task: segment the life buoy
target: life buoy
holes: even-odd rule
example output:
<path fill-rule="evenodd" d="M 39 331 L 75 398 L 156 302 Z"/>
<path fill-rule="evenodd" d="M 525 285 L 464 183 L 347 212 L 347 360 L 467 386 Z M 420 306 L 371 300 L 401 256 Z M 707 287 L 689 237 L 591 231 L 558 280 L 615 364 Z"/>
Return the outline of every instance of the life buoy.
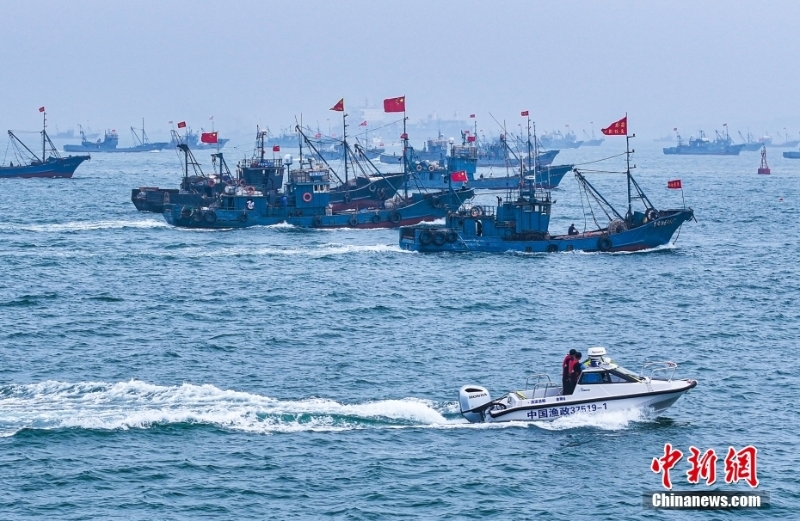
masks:
<path fill-rule="evenodd" d="M 208 178 L 206 182 L 207 186 L 212 187 L 213 187 L 216 185 L 216 181 L 212 178 Z"/>
<path fill-rule="evenodd" d="M 445 233 L 441 231 L 437 231 L 434 235 L 433 240 L 434 244 L 438 246 L 442 246 L 446 241 L 446 235 Z"/>
<path fill-rule="evenodd" d="M 598 248 L 601 252 L 605 252 L 609 251 L 612 247 L 612 243 L 610 239 L 607 237 L 601 237 L 598 241 Z"/>
<path fill-rule="evenodd" d="M 376 191 L 376 187 L 375 184 L 370 184 L 369 187 L 369 191 L 374 192 Z"/>
<path fill-rule="evenodd" d="M 218 219 L 214 210 L 209 210 L 203 213 L 203 219 L 206 223 L 211 224 L 213 223 Z"/>
<path fill-rule="evenodd" d="M 246 186 L 245 189 L 246 194 L 249 195 L 253 195 L 255 192 L 255 188 L 252 186 Z"/>
<path fill-rule="evenodd" d="M 547 253 L 555 253 L 559 251 L 558 245 L 554 244 L 549 244 L 547 247 Z"/>
<path fill-rule="evenodd" d="M 391 214 L 390 219 L 390 220 L 393 224 L 397 224 L 401 222 L 401 216 L 399 212 L 396 211 Z"/>
<path fill-rule="evenodd" d="M 452 243 L 456 242 L 458 239 L 458 234 L 454 231 L 450 231 L 449 233 L 448 231 L 446 238 L 447 242 Z"/>
<path fill-rule="evenodd" d="M 248 216 L 246 212 L 241 212 L 243 213 L 239 214 L 238 219 L 239 221 L 244 223 L 245 222 L 248 220 Z"/>
<path fill-rule="evenodd" d="M 307 203 L 311 202 L 313 197 L 311 193 L 309 192 L 303 193 L 302 200 Z"/>
<path fill-rule="evenodd" d="M 653 221 L 657 219 L 658 219 L 658 211 L 653 208 L 649 208 L 646 213 L 646 217 L 649 221 Z"/>
<path fill-rule="evenodd" d="M 430 231 L 426 230 L 425 230 L 420 233 L 419 237 L 419 241 L 422 245 L 426 245 L 430 244 L 433 240 L 433 236 Z"/>
<path fill-rule="evenodd" d="M 423 171 L 422 170 L 422 166 L 421 165 L 417 165 L 416 167 L 416 171 L 419 172 Z"/>
<path fill-rule="evenodd" d="M 316 227 L 320 227 L 322 223 L 322 220 L 320 216 L 315 216 L 313 220 L 313 225 Z"/>
<path fill-rule="evenodd" d="M 429 165 L 428 170 L 429 172 L 433 172 L 437 169 L 432 165 Z"/>
<path fill-rule="evenodd" d="M 472 207 L 470 211 L 470 215 L 473 217 L 480 217 L 483 213 L 483 211 L 481 207 L 477 206 L 473 207 Z"/>
<path fill-rule="evenodd" d="M 242 187 L 246 184 L 245 183 L 244 179 L 239 179 L 235 184 L 241 187 Z"/>
<path fill-rule="evenodd" d="M 381 222 L 381 218 L 379 214 L 375 214 L 372 218 L 372 222 L 375 224 L 377 224 Z"/>
<path fill-rule="evenodd" d="M 348 222 L 350 226 L 357 226 L 358 224 L 358 220 L 356 216 L 354 215 L 352 216 L 351 216 Z"/>

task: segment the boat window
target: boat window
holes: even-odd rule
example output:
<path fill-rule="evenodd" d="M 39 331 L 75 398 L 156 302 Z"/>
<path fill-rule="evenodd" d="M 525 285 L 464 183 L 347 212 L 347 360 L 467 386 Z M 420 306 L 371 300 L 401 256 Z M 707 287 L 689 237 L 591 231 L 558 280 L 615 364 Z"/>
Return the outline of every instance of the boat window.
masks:
<path fill-rule="evenodd" d="M 628 383 L 640 381 L 638 379 L 628 374 L 623 373 L 615 371 L 610 371 L 609 373 L 610 379 L 610 383 Z"/>
<path fill-rule="evenodd" d="M 607 374 L 599 372 L 584 372 L 581 376 L 579 383 L 582 385 L 607 383 Z"/>
<path fill-rule="evenodd" d="M 629 379 L 628 381 L 641 381 L 638 375 L 622 367 L 618 366 L 613 371 Z"/>

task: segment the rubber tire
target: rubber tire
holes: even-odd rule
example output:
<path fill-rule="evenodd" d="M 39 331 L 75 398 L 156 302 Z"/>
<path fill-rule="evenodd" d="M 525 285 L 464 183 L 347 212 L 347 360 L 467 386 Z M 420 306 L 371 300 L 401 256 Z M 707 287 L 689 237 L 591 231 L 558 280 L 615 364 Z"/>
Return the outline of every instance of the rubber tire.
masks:
<path fill-rule="evenodd" d="M 419 236 L 419 240 L 420 244 L 425 245 L 429 245 L 433 241 L 433 237 L 430 231 L 426 230 L 425 230 L 421 232 Z"/>
<path fill-rule="evenodd" d="M 483 215 L 483 211 L 481 207 L 472 207 L 470 211 L 470 215 L 475 218 L 479 217 Z"/>
<path fill-rule="evenodd" d="M 320 216 L 315 216 L 313 220 L 313 225 L 316 227 L 320 227 L 322 224 L 322 220 Z"/>
<path fill-rule="evenodd" d="M 433 243 L 437 246 L 441 246 L 445 244 L 446 240 L 446 236 L 445 232 L 441 231 L 437 231 L 434 235 L 433 239 Z"/>
<path fill-rule="evenodd" d="M 348 222 L 349 225 L 352 226 L 357 226 L 358 224 L 358 220 L 356 216 L 351 216 Z"/>
<path fill-rule="evenodd" d="M 203 221 L 209 224 L 213 224 L 218 219 L 214 210 L 207 210 L 209 211 L 203 213 Z"/>
<path fill-rule="evenodd" d="M 452 243 L 456 242 L 458 239 L 458 234 L 454 231 L 450 231 L 449 233 L 448 231 L 446 238 L 447 242 Z"/>
<path fill-rule="evenodd" d="M 559 250 L 558 245 L 554 244 L 549 244 L 547 247 L 547 253 L 557 253 Z"/>
<path fill-rule="evenodd" d="M 244 212 L 238 215 L 238 221 L 243 223 L 248 221 L 248 217 L 247 213 Z"/>
<path fill-rule="evenodd" d="M 612 246 L 612 244 L 611 240 L 607 237 L 602 237 L 598 240 L 598 244 L 597 246 L 599 251 L 603 252 L 607 252 L 611 250 Z"/>
<path fill-rule="evenodd" d="M 402 218 L 399 212 L 396 211 L 392 213 L 390 217 L 390 221 L 394 224 L 398 224 L 401 222 Z"/>
<path fill-rule="evenodd" d="M 443 205 L 440 198 L 438 197 L 434 197 L 431 199 L 431 203 L 434 208 L 441 208 Z"/>
<path fill-rule="evenodd" d="M 380 215 L 377 214 L 372 217 L 372 222 L 375 224 L 377 224 L 381 222 L 381 218 Z"/>

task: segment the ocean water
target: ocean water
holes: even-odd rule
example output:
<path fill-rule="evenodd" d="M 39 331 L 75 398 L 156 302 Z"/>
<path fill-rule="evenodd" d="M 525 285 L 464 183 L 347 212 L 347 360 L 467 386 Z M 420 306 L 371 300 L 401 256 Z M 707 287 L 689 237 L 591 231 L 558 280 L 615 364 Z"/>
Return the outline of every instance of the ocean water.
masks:
<path fill-rule="evenodd" d="M 423 255 L 400 251 L 396 230 L 305 230 L 283 225 L 235 231 L 188 231 L 168 227 L 161 216 L 137 212 L 130 201 L 130 187 L 177 185 L 180 166 L 174 154 L 96 155 L 69 180 L 8 180 L 0 185 L 0 434 L 0 518 L 5 519 L 406 519 L 663 519 L 792 518 L 800 505 L 797 344 L 800 327 L 800 233 L 800 164 L 769 150 L 772 176 L 757 176 L 759 154 L 743 152 L 739 157 L 665 157 L 654 143 L 636 143 L 634 174 L 657 208 L 682 206 L 681 192 L 666 190 L 666 180 L 682 178 L 687 205 L 695 209 L 698 222 L 686 223 L 674 244 L 653 251 L 628 254 L 503 254 Z M 657 419 L 635 411 L 561 419 L 544 425 L 470 425 L 460 418 L 457 391 L 468 382 L 485 386 L 495 395 L 523 387 L 527 375 L 546 371 L 557 380 L 562 357 L 570 349 L 601 344 L 617 362 L 637 372 L 646 360 L 673 360 L 679 364 L 677 377 L 698 379 L 698 386 Z M 723 459 L 728 447 L 757 446 L 759 489 L 771 491 L 771 509 L 745 512 L 654 512 L 642 508 L 641 493 L 660 489 L 660 476 L 649 469 L 652 458 L 662 456 L 665 442 L 686 454 L 671 473 L 676 490 L 749 489 L 746 484 L 725 485 Z M 625 143 L 611 138 L 600 148 L 563 151 L 555 162 L 585 163 L 590 181 L 619 208 L 624 207 L 624 182 L 621 157 L 599 163 L 587 162 L 621 153 Z M 585 204 L 571 175 L 554 194 L 553 230 L 584 226 Z M 715 487 L 686 483 L 688 447 L 714 448 L 719 456 Z M 490 205 L 495 193 L 479 197 Z"/>

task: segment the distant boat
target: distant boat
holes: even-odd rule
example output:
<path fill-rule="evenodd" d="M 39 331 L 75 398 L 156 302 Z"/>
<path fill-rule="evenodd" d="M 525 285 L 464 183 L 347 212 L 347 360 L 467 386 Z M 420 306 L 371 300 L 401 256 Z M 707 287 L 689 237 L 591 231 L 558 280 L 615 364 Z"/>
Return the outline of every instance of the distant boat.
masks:
<path fill-rule="evenodd" d="M 753 135 L 748 131 L 746 138 L 741 132 L 738 132 L 739 136 L 743 139 L 744 143 L 742 150 L 747 151 L 756 151 L 762 148 L 763 144 L 758 141 L 754 139 Z"/>
<path fill-rule="evenodd" d="M 570 131 L 563 135 L 559 130 L 551 133 L 546 133 L 540 137 L 540 141 L 543 147 L 549 149 L 562 149 L 579 148 L 585 141 L 578 141 L 574 132 Z"/>
<path fill-rule="evenodd" d="M 784 138 L 784 142 L 778 143 L 771 142 L 765 146 L 780 148 L 792 148 L 797 147 L 800 143 L 800 139 L 796 140 L 791 140 L 786 132 L 782 137 Z M 781 134 L 779 133 L 776 135 L 781 136 Z"/>
<path fill-rule="evenodd" d="M 99 139 L 95 142 L 90 141 L 81 127 L 80 131 L 82 141 L 80 145 L 64 145 L 63 150 L 69 152 L 84 152 L 126 153 L 141 152 L 160 151 L 170 144 L 167 142 L 150 142 L 144 128 L 144 119 L 141 130 L 141 136 L 134 127 L 130 127 L 134 143 L 132 147 L 118 148 L 119 137 L 115 130 L 106 131 L 102 141 Z"/>
<path fill-rule="evenodd" d="M 190 148 L 195 150 L 222 149 L 229 140 L 228 138 L 217 138 L 217 143 L 206 143 L 201 140 L 201 135 L 193 131 L 187 127 L 185 133 L 181 135 L 175 131 L 172 135 L 172 142 L 167 144 L 172 148 L 180 146 L 182 144 L 186 145 Z M 201 127 L 201 133 L 204 131 Z M 212 133 L 214 133 L 213 128 L 212 129 Z"/>
<path fill-rule="evenodd" d="M 603 142 L 605 138 L 596 138 L 593 128 L 591 130 L 591 137 L 584 129 L 583 132 L 587 139 L 583 142 L 582 146 L 600 146 Z"/>
<path fill-rule="evenodd" d="M 707 139 L 703 131 L 700 131 L 700 136 L 697 138 L 690 138 L 688 144 L 684 144 L 679 134 L 677 135 L 678 141 L 677 146 L 664 148 L 663 153 L 667 155 L 738 155 L 745 145 L 743 144 L 734 144 L 727 132 L 724 137 L 717 133 L 717 138 L 713 141 Z"/>
<path fill-rule="evenodd" d="M 71 178 L 77 168 L 82 162 L 90 159 L 89 155 L 61 157 L 52 142 L 46 131 L 46 114 L 45 112 L 43 128 L 41 132 L 42 140 L 42 154 L 41 159 L 29 148 L 9 129 L 10 145 L 14 148 L 17 161 L 15 166 L 13 159 L 8 166 L 0 165 L 0 178 Z"/>

